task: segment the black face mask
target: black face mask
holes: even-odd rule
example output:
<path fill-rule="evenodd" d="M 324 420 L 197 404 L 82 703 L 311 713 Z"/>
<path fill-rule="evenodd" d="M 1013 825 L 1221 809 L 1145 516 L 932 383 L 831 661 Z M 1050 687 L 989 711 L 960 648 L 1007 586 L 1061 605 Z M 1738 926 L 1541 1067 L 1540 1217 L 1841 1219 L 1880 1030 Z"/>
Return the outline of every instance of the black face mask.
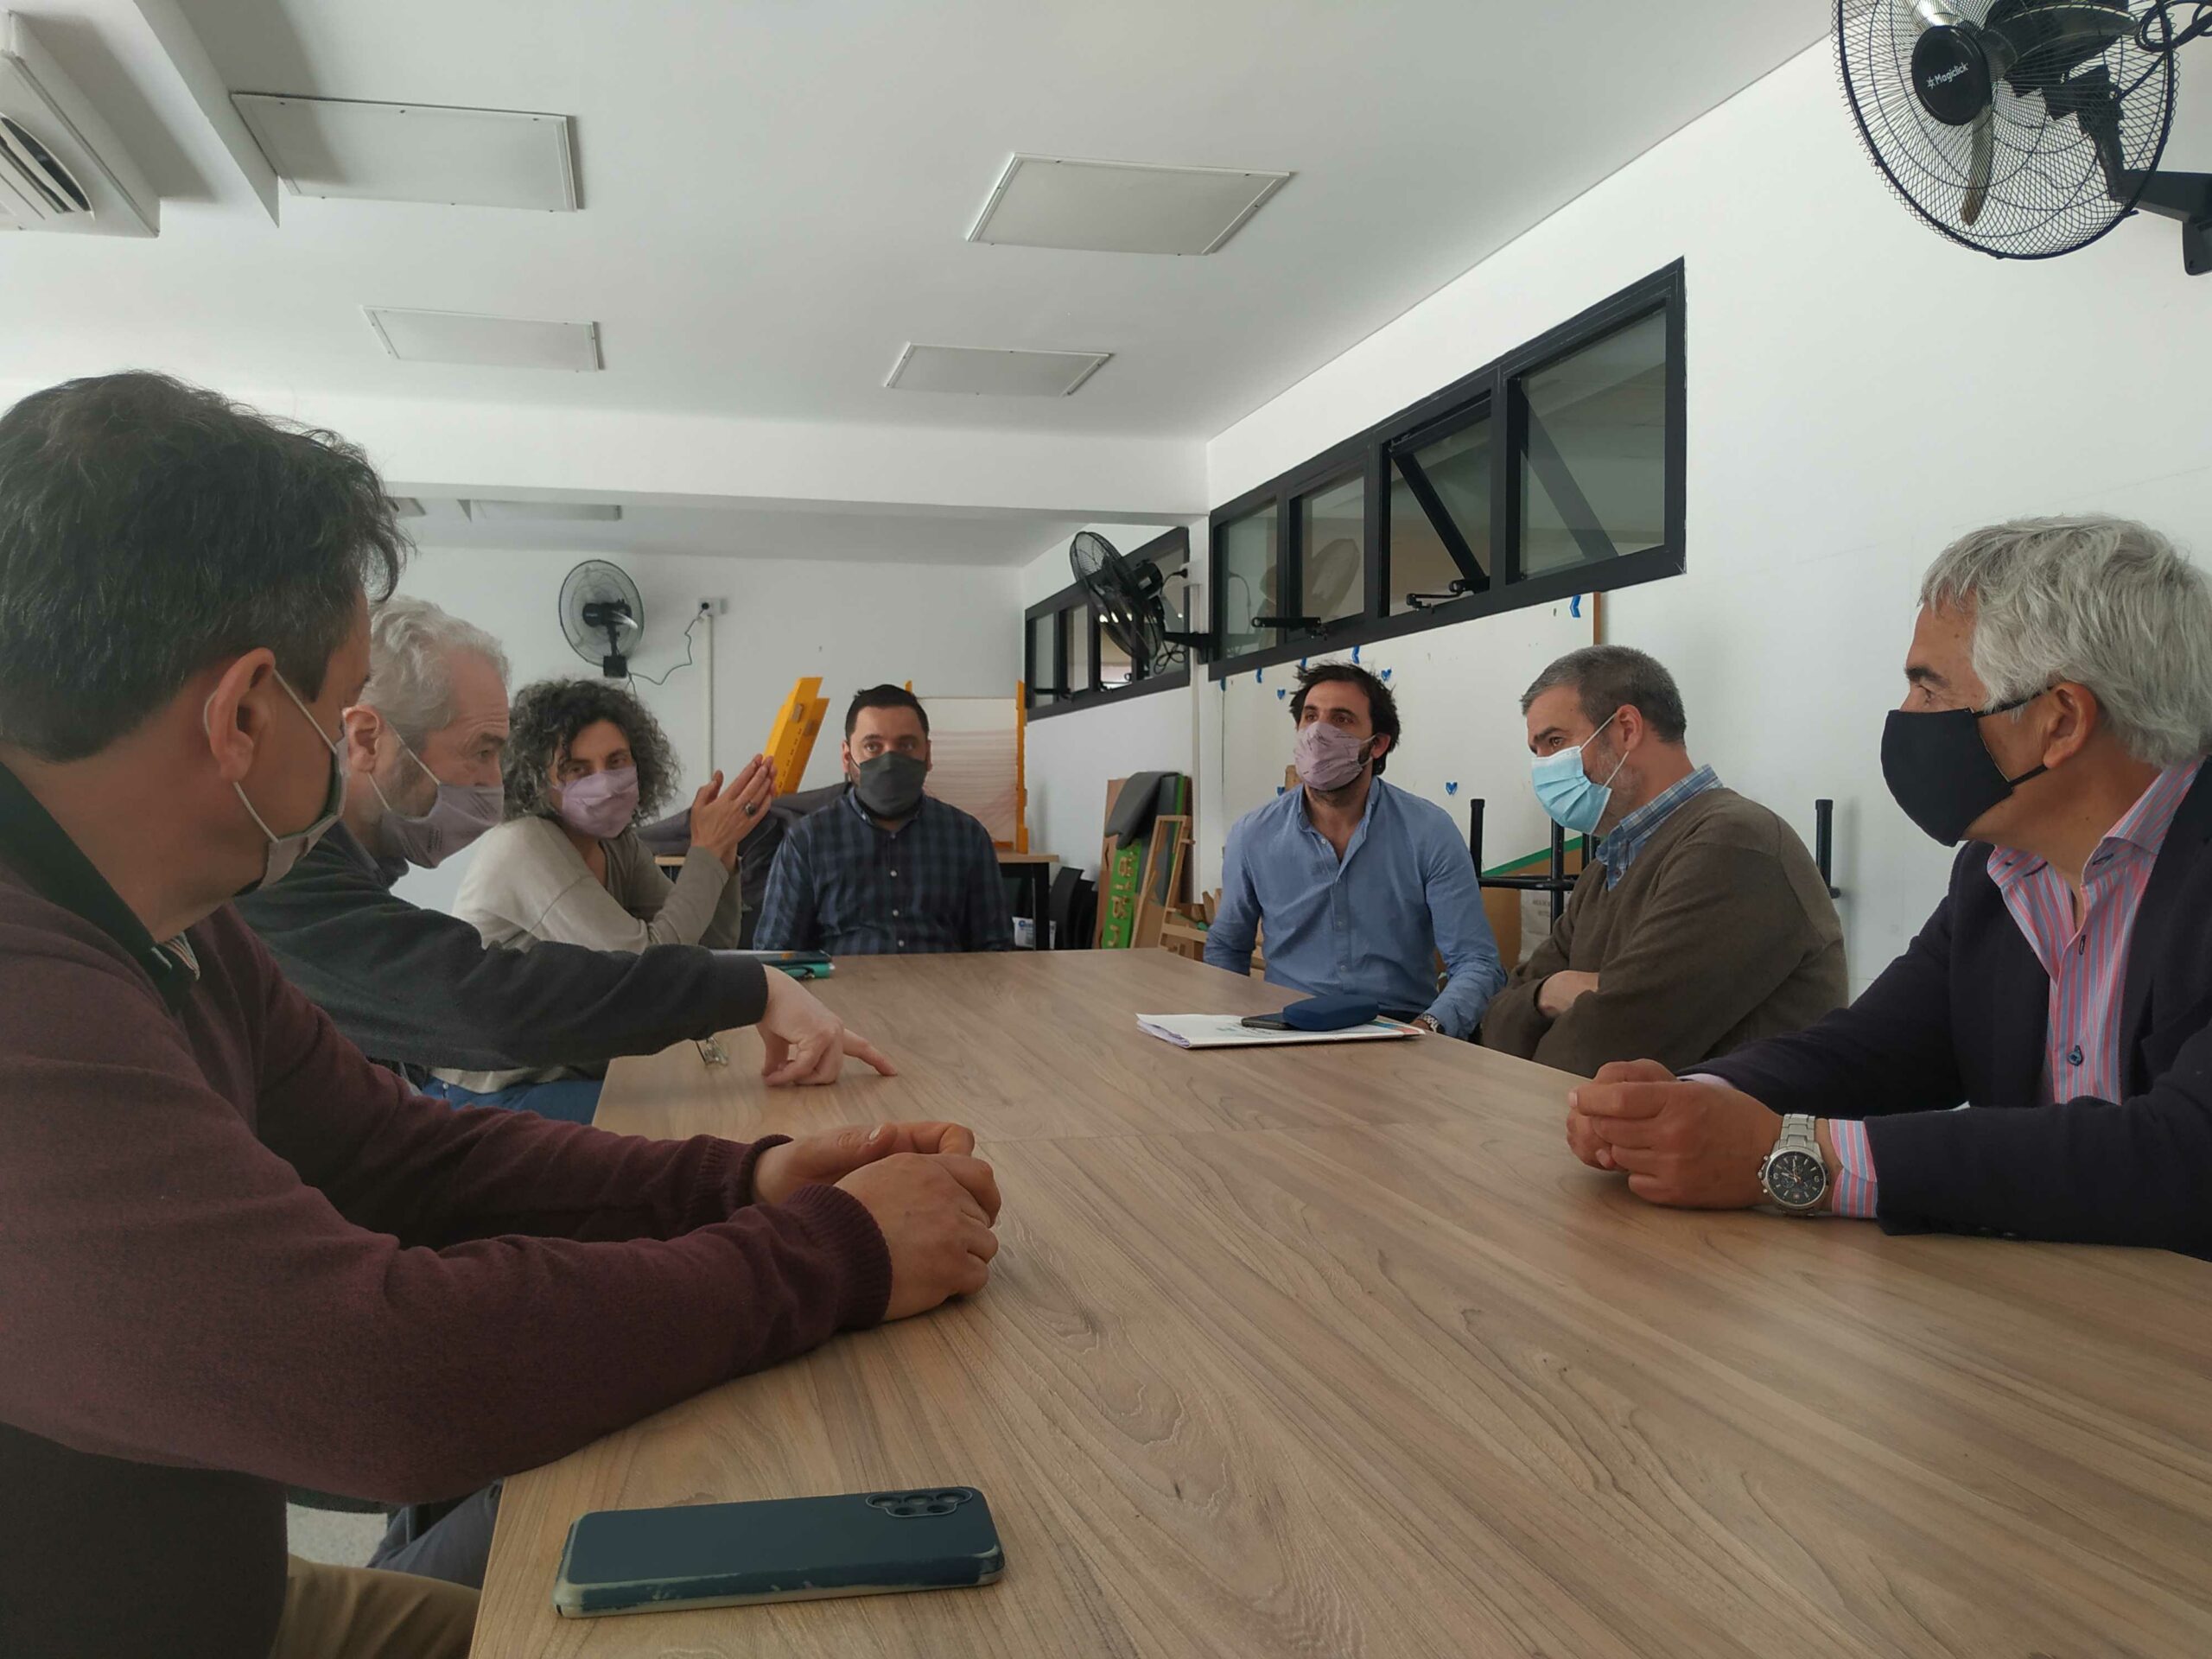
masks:
<path fill-rule="evenodd" d="M 2049 770 L 2040 765 L 2014 778 L 2007 778 L 1986 748 L 1979 732 L 1981 719 L 2021 708 L 2043 692 L 1986 710 L 1958 709 L 1929 712 L 1891 711 L 1881 743 L 1885 780 L 1900 807 L 1927 835 L 1948 846 L 1963 840 L 1971 824 L 2012 794 L 2016 787 Z"/>
<path fill-rule="evenodd" d="M 856 764 L 850 778 L 861 803 L 874 817 L 887 819 L 903 819 L 916 810 L 923 796 L 927 766 L 919 758 L 892 751 Z"/>

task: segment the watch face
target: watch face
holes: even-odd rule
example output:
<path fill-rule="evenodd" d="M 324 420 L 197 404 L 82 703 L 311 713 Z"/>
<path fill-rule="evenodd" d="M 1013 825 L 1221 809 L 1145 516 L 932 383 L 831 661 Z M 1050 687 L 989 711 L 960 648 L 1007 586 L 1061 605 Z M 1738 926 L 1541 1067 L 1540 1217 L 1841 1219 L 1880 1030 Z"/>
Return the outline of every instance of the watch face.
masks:
<path fill-rule="evenodd" d="M 1824 1165 L 1818 1156 L 1801 1151 L 1789 1151 L 1776 1155 L 1765 1166 L 1764 1174 L 1769 1192 L 1777 1203 L 1789 1209 L 1807 1209 L 1817 1204 L 1826 1191 L 1827 1179 Z"/>

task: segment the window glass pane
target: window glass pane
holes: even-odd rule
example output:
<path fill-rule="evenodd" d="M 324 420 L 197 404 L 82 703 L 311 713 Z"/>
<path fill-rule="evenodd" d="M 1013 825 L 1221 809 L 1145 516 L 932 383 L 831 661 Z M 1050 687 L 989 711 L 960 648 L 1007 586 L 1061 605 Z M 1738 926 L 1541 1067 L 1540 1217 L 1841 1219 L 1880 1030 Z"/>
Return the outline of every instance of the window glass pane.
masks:
<path fill-rule="evenodd" d="M 1178 632 L 1203 629 L 1206 625 L 1204 616 L 1186 617 L 1191 561 L 1189 538 L 1185 537 L 1152 557 L 1164 576 L 1160 597 L 1164 631 Z M 1185 664 L 1188 652 L 1181 646 L 1169 645 L 1164 654 L 1166 660 L 1154 669 L 1157 673 Z"/>
<path fill-rule="evenodd" d="M 1177 577 L 1187 569 L 1189 562 L 1188 537 L 1162 537 L 1165 544 L 1156 550 L 1145 553 L 1144 557 L 1158 568 L 1172 589 L 1178 585 Z"/>
<path fill-rule="evenodd" d="M 1280 638 L 1275 629 L 1255 626 L 1253 617 L 1280 614 L 1277 593 L 1278 546 L 1276 508 L 1272 504 L 1221 527 L 1220 538 L 1224 627 L 1220 654 L 1226 658 L 1274 645 Z"/>
<path fill-rule="evenodd" d="M 1164 633 L 1204 626 L 1204 618 L 1185 620 L 1185 613 L 1190 554 L 1189 537 L 1173 535 L 1159 538 L 1131 556 L 1133 563 L 1153 566 L 1161 577 L 1157 594 L 1160 628 Z M 1109 638 L 1101 626 L 1101 680 L 1107 684 L 1131 683 L 1138 677 L 1131 672 L 1128 653 Z M 1143 678 L 1155 677 L 1187 664 L 1184 648 L 1155 640 L 1156 654 Z"/>
<path fill-rule="evenodd" d="M 1087 601 L 1077 605 L 1066 613 L 1066 634 L 1069 672 L 1065 683 L 1071 696 L 1079 696 L 1092 689 L 1091 658 L 1092 613 Z"/>
<path fill-rule="evenodd" d="M 1477 566 L 1470 591 L 1484 591 L 1491 575 L 1491 424 L 1487 416 L 1421 447 L 1410 456 Z M 1465 574 L 1400 467 L 1394 467 L 1390 510 L 1390 612 L 1395 614 L 1411 609 L 1407 595 L 1420 594 L 1434 604 Z"/>
<path fill-rule="evenodd" d="M 1111 629 L 1102 620 L 1098 633 L 1099 664 L 1099 683 L 1103 689 L 1128 685 L 1133 679 L 1131 658 L 1128 651 L 1116 641 Z"/>
<path fill-rule="evenodd" d="M 1364 479 L 1356 474 L 1306 495 L 1300 501 L 1302 556 L 1300 603 L 1294 613 L 1326 624 L 1364 613 Z"/>
<path fill-rule="evenodd" d="M 1203 614 L 1191 614 L 1190 561 L 1186 552 L 1176 558 L 1174 569 L 1167 574 L 1162 594 L 1163 632 L 1185 633 L 1204 630 L 1207 620 Z M 1188 645 L 1164 641 L 1160 661 L 1154 668 L 1156 674 L 1186 669 L 1192 658 Z"/>
<path fill-rule="evenodd" d="M 1058 683 L 1058 670 L 1055 657 L 1055 615 L 1047 613 L 1031 620 L 1028 625 L 1030 638 L 1030 668 L 1033 707 L 1047 705 L 1056 700 L 1050 689 Z"/>
<path fill-rule="evenodd" d="M 1528 412 L 1528 445 L 1519 464 L 1522 526 L 1522 574 L 1533 576 L 1563 570 L 1661 544 L 1664 540 L 1664 490 L 1666 328 L 1662 312 L 1630 325 L 1522 381 Z"/>

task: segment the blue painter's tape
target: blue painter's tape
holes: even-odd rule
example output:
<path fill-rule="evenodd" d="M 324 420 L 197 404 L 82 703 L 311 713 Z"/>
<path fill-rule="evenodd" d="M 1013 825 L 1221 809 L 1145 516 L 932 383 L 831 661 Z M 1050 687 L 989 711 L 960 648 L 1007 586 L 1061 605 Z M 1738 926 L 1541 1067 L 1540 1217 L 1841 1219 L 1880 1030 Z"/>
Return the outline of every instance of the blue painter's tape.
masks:
<path fill-rule="evenodd" d="M 1278 687 L 1277 691 L 1279 701 L 1287 698 L 1287 688 Z"/>
<path fill-rule="evenodd" d="M 1393 670 L 1386 667 L 1379 671 L 1379 678 L 1386 683 L 1391 680 L 1393 674 Z"/>
<path fill-rule="evenodd" d="M 1456 780 L 1446 782 L 1445 786 L 1448 796 L 1456 796 L 1459 785 Z"/>
<path fill-rule="evenodd" d="M 1570 617 L 1579 619 L 1581 615 L 1582 595 L 1578 594 L 1570 597 Z"/>
<path fill-rule="evenodd" d="M 1255 679 L 1256 683 L 1263 682 L 1264 673 L 1264 669 L 1255 670 Z"/>
<path fill-rule="evenodd" d="M 1360 661 L 1361 650 L 1360 646 L 1356 645 L 1352 648 L 1351 656 L 1351 660 L 1354 664 L 1358 664 Z"/>
<path fill-rule="evenodd" d="M 1278 797 L 1286 792 L 1286 786 L 1279 785 L 1275 786 L 1275 793 Z"/>

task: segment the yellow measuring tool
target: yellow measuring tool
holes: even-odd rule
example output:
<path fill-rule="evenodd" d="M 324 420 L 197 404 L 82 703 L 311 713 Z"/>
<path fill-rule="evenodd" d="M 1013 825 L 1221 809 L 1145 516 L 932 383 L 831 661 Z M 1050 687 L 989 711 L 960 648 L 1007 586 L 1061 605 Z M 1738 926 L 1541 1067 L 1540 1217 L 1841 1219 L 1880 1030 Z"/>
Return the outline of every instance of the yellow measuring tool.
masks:
<path fill-rule="evenodd" d="M 779 793 L 791 793 L 800 787 L 812 749 L 822 728 L 827 712 L 827 700 L 822 696 L 820 677 L 798 678 L 792 691 L 779 708 L 772 723 L 766 751 L 775 767 L 776 786 Z"/>

